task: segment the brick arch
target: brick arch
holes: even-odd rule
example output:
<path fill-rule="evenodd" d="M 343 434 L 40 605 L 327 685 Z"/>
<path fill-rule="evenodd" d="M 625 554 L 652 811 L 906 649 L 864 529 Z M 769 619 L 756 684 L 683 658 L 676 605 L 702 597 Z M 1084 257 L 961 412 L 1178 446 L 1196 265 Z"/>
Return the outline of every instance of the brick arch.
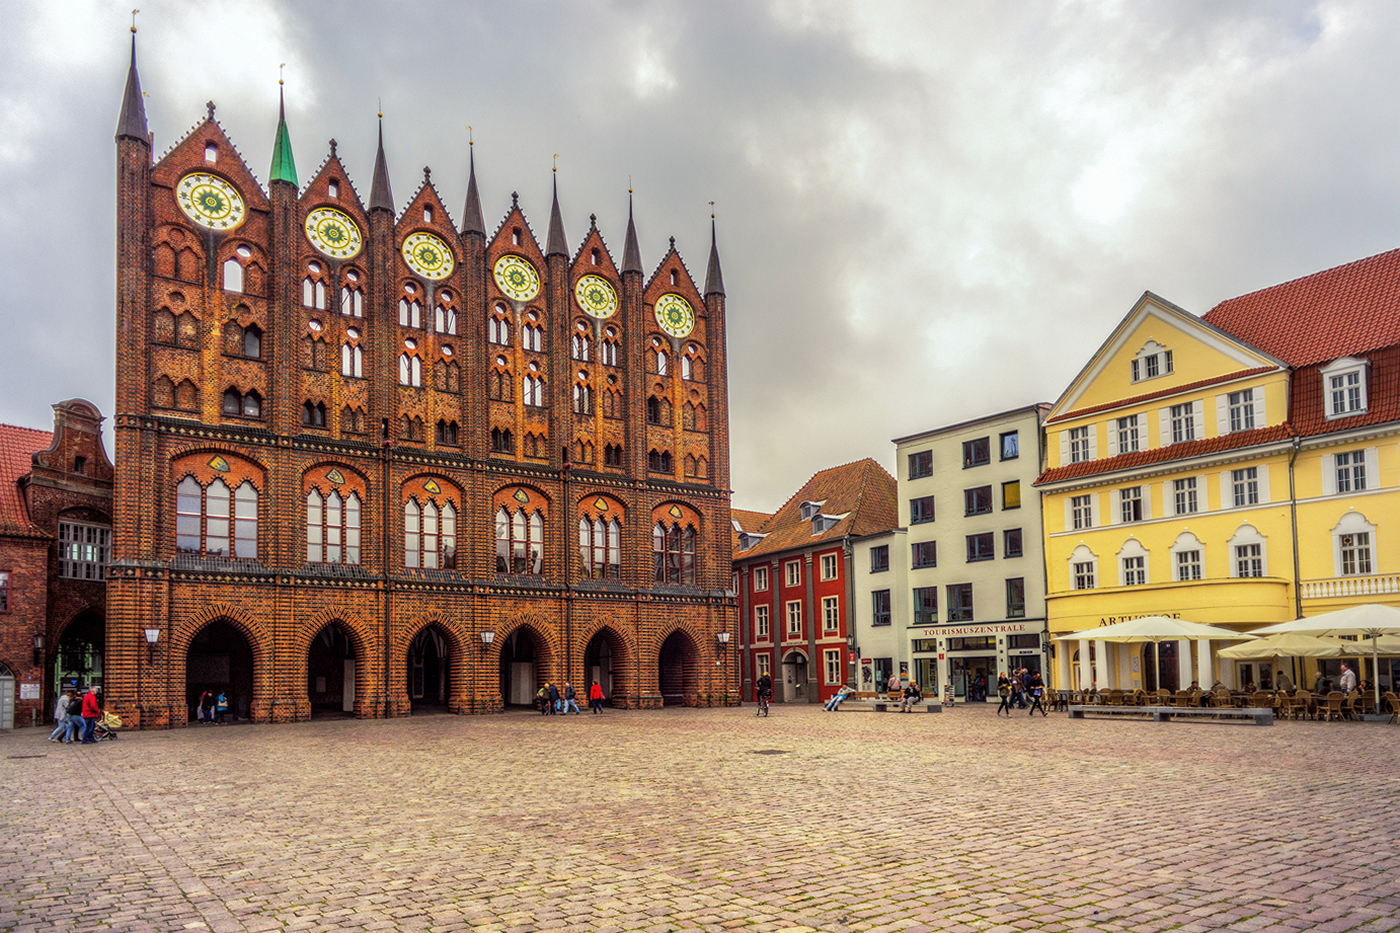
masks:
<path fill-rule="evenodd" d="M 105 623 L 107 612 L 105 602 L 94 604 L 85 602 L 65 614 L 60 622 L 52 629 L 51 642 L 55 647 L 60 640 L 65 630 L 80 616 L 86 613 L 94 613 L 102 617 Z"/>
<path fill-rule="evenodd" d="M 591 502 L 599 496 L 613 501 L 621 505 L 624 510 L 630 510 L 632 504 L 612 489 L 599 489 L 595 488 L 578 495 L 575 501 L 575 506 L 582 507 Z"/>
<path fill-rule="evenodd" d="M 169 651 L 169 698 L 172 704 L 184 705 L 183 692 L 187 683 L 187 662 L 190 645 L 199 632 L 214 622 L 224 622 L 240 633 L 248 644 L 253 659 L 252 688 L 249 712 L 252 722 L 266 723 L 272 720 L 272 699 L 274 691 L 274 652 L 271 635 L 245 610 L 224 603 L 217 603 L 205 607 L 195 614 L 178 623 L 172 622 L 168 646 L 160 650 Z"/>
<path fill-rule="evenodd" d="M 553 505 L 553 498 L 546 491 L 536 484 L 523 481 L 514 481 L 501 484 L 492 490 L 491 497 L 493 514 L 498 506 L 504 504 L 509 508 L 517 508 L 522 504 L 508 496 L 503 499 L 501 497 L 508 490 L 512 490 L 516 488 L 522 488 L 540 497 L 548 507 Z"/>
<path fill-rule="evenodd" d="M 583 672 L 580 694 L 586 698 L 591 681 L 591 672 L 587 663 L 587 648 L 598 635 L 608 639 L 612 653 L 612 665 L 613 679 L 605 693 L 609 702 L 618 707 L 625 706 L 626 698 L 640 694 L 639 687 L 635 682 L 635 659 L 637 655 L 636 644 L 626 628 L 619 628 L 608 619 L 594 618 L 585 623 L 579 631 L 578 644 L 578 669 Z"/>
<path fill-rule="evenodd" d="M 547 619 L 538 613 L 527 610 L 518 610 L 500 618 L 493 629 L 496 633 L 491 650 L 487 655 L 487 664 L 499 671 L 505 642 L 516 631 L 522 631 L 531 636 L 536 652 L 535 670 L 536 688 L 547 681 L 562 682 L 562 667 L 560 663 L 564 650 L 560 639 Z M 509 702 L 508 698 L 502 697 L 504 701 Z"/>
<path fill-rule="evenodd" d="M 315 639 L 327 626 L 335 624 L 345 632 L 355 653 L 355 717 L 364 718 L 374 715 L 377 704 L 377 685 L 372 683 L 374 671 L 378 670 L 378 645 L 377 634 L 367 622 L 335 609 L 323 609 L 312 617 L 294 633 L 288 646 L 291 650 L 291 666 L 290 675 L 292 684 L 308 684 L 310 650 Z M 297 697 L 298 719 L 310 719 L 310 698 L 308 685 L 303 695 Z"/>
<path fill-rule="evenodd" d="M 205 442 L 193 442 L 185 445 L 181 445 L 171 449 L 167 456 L 168 462 L 172 464 L 188 456 L 199 454 L 221 455 L 226 456 L 231 455 L 246 460 L 258 466 L 265 473 L 271 470 L 266 460 L 241 448 L 236 453 L 229 449 L 209 444 Z"/>
<path fill-rule="evenodd" d="M 653 660 L 653 668 L 657 673 L 657 691 L 662 695 L 662 705 L 698 706 L 701 690 L 702 670 L 706 654 L 703 640 L 689 623 L 680 623 L 664 629 L 659 633 L 649 654 Z M 683 636 L 668 652 L 667 643 L 677 636 Z"/>
<path fill-rule="evenodd" d="M 459 713 L 469 711 L 468 695 L 470 682 L 471 646 L 460 621 L 435 609 L 414 618 L 397 630 L 391 640 L 387 661 L 390 687 L 389 706 L 391 715 L 409 715 L 411 708 L 407 680 L 408 650 L 417 636 L 430 627 L 436 627 L 444 636 L 449 654 L 448 677 L 450 688 L 447 704 L 449 712 Z"/>

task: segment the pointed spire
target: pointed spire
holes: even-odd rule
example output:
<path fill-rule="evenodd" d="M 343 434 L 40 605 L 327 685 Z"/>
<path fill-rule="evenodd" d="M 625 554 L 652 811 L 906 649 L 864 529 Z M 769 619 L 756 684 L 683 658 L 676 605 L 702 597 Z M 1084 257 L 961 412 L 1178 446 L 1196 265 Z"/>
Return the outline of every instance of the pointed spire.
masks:
<path fill-rule="evenodd" d="M 150 141 L 147 119 L 136 64 L 136 28 L 133 22 L 131 29 L 131 60 L 116 135 L 118 139 L 125 137 L 135 139 L 148 145 Z"/>
<path fill-rule="evenodd" d="M 553 202 L 547 235 L 546 256 L 558 254 L 567 257 L 568 253 L 563 227 L 557 192 L 557 170 L 554 176 Z"/>
<path fill-rule="evenodd" d="M 463 234 L 473 233 L 485 237 L 484 219 L 480 202 L 474 168 L 474 149 L 470 157 L 469 180 L 465 209 L 463 217 Z"/>
<path fill-rule="evenodd" d="M 629 215 L 624 248 L 622 273 L 634 272 L 643 273 L 633 217 L 632 206 L 632 193 L 629 187 Z"/>
<path fill-rule="evenodd" d="M 381 209 L 394 213 L 393 199 L 389 179 L 383 145 L 382 112 L 379 112 L 379 123 L 378 146 L 373 178 L 370 201 L 370 210 Z"/>
<path fill-rule="evenodd" d="M 276 134 L 269 181 L 290 183 L 294 187 L 299 186 L 285 115 L 285 106 L 282 80 L 279 77 L 279 121 Z"/>
<path fill-rule="evenodd" d="M 725 294 L 719 257 L 718 252 L 714 216 L 712 212 L 712 241 L 706 277 L 704 293 L 706 297 L 713 294 L 717 294 L 721 296 Z"/>

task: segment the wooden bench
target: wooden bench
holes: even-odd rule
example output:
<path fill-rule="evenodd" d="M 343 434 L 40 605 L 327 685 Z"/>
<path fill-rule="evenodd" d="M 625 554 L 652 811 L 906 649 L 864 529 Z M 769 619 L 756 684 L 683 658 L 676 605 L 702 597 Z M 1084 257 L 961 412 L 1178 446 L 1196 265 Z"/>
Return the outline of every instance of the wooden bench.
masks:
<path fill-rule="evenodd" d="M 1072 719 L 1083 719 L 1086 714 L 1096 716 L 1135 715 L 1146 715 L 1156 722 L 1164 722 L 1177 718 L 1249 719 L 1256 725 L 1272 725 L 1274 720 L 1273 709 L 1254 707 L 1239 708 L 1223 707 L 1217 708 L 1158 706 L 1110 706 L 1096 705 L 1088 706 L 1071 704 L 1068 708 L 1068 716 Z"/>
<path fill-rule="evenodd" d="M 886 712 L 893 708 L 897 709 L 900 703 L 899 699 L 891 700 L 885 693 L 855 692 L 848 696 L 837 709 L 868 709 L 877 712 Z M 919 700 L 916 705 L 924 705 L 927 712 L 934 713 L 941 713 L 941 703 L 926 703 L 927 697 Z"/>

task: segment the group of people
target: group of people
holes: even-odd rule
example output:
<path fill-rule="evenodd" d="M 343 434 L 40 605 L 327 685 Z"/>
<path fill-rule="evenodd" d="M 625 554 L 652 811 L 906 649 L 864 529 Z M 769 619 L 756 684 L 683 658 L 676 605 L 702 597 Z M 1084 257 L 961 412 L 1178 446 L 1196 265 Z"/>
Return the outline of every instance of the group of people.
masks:
<path fill-rule="evenodd" d="M 536 705 L 542 715 L 566 715 L 571 712 L 581 714 L 576 701 L 576 690 L 570 682 L 565 682 L 562 689 L 553 682 L 547 682 L 536 692 Z M 594 715 L 601 714 L 605 697 L 601 686 L 594 680 L 589 691 L 589 699 L 591 711 Z"/>
<path fill-rule="evenodd" d="M 206 690 L 201 695 L 198 705 L 198 722 L 204 724 L 224 723 L 229 707 L 226 695 L 222 690 L 216 694 Z"/>
<path fill-rule="evenodd" d="M 1000 701 L 996 714 L 999 718 L 1004 711 L 1009 719 L 1014 709 L 1029 709 L 1028 715 L 1033 716 L 1035 711 L 1041 711 L 1043 717 L 1049 715 L 1044 704 L 1045 685 L 1039 671 L 1023 668 L 998 675 L 998 693 Z"/>
<path fill-rule="evenodd" d="M 52 742 L 92 744 L 96 742 L 94 734 L 97 723 L 102 714 L 100 687 L 93 687 L 80 697 L 74 688 L 59 695 L 54 712 L 56 727 L 47 739 Z"/>

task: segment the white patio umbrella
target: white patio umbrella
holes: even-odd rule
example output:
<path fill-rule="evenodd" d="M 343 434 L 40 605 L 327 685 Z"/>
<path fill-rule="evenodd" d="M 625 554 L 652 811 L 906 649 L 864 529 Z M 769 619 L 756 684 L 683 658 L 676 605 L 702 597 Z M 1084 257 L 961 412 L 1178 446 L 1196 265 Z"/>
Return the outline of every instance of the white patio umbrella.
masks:
<path fill-rule="evenodd" d="M 1279 671 L 1279 658 L 1286 657 L 1338 658 L 1348 654 L 1345 644 L 1336 639 L 1298 633 L 1280 633 L 1254 639 L 1244 643 L 1220 650 L 1218 656 L 1232 660 L 1261 660 L 1272 659 L 1274 672 Z"/>
<path fill-rule="evenodd" d="M 1346 652 L 1348 656 L 1364 656 L 1364 650 L 1369 647 L 1373 658 L 1373 666 L 1376 709 L 1380 708 L 1379 672 L 1378 659 L 1381 652 L 1380 639 L 1386 636 L 1400 635 L 1400 609 L 1379 604 L 1364 604 L 1310 617 L 1298 619 L 1254 630 L 1254 634 L 1263 635 L 1288 632 L 1332 636 L 1355 636 L 1362 640 L 1355 645 L 1356 650 Z"/>
<path fill-rule="evenodd" d="M 1163 616 L 1145 616 L 1093 629 L 1056 636 L 1055 641 L 1086 640 L 1100 640 L 1116 643 L 1151 643 L 1155 645 L 1162 641 L 1185 640 L 1194 641 L 1203 639 L 1216 640 L 1252 640 L 1255 636 L 1219 627 Z"/>

